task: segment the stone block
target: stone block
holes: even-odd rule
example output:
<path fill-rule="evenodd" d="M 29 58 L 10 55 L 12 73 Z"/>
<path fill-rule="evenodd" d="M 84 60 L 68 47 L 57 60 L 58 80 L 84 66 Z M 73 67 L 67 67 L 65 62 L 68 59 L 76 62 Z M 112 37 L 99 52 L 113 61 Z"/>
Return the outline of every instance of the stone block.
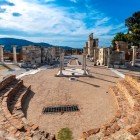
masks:
<path fill-rule="evenodd" d="M 121 111 L 119 109 L 116 113 L 115 117 L 117 118 L 121 118 Z"/>
<path fill-rule="evenodd" d="M 39 129 L 39 126 L 34 124 L 32 127 L 32 130 L 36 130 Z"/>
<path fill-rule="evenodd" d="M 136 135 L 139 134 L 140 130 L 137 126 L 135 127 L 130 127 L 132 128 L 128 129 L 128 133 L 129 131 L 132 135 Z"/>
<path fill-rule="evenodd" d="M 118 131 L 122 128 L 116 123 L 114 123 L 112 127 L 114 130 Z"/>
<path fill-rule="evenodd" d="M 100 128 L 94 128 L 96 129 L 92 129 L 88 131 L 87 130 L 88 135 L 92 135 L 97 133 L 100 132 Z"/>
<path fill-rule="evenodd" d="M 108 130 L 104 130 L 106 131 L 103 131 L 103 133 L 105 137 L 110 135 L 111 134 Z"/>

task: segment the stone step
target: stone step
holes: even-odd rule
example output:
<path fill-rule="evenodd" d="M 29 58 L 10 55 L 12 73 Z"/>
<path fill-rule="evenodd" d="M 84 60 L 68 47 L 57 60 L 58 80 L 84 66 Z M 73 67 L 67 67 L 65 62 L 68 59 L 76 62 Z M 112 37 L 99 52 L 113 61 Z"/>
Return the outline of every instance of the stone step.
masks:
<path fill-rule="evenodd" d="M 6 90 L 6 93 L 2 96 L 5 97 L 9 96 L 7 97 L 11 96 L 9 97 L 13 96 L 16 91 L 23 85 L 23 81 L 21 80 L 17 81 L 15 81 L 14 84 L 12 84 L 10 88 L 9 88 L 7 92 Z"/>
<path fill-rule="evenodd" d="M 21 92 L 20 90 L 20 94 L 17 96 L 16 97 L 17 101 L 16 99 L 16 103 L 14 107 L 14 111 L 21 110 L 22 110 L 22 104 L 24 104 L 24 100 L 28 93 L 29 93 L 31 86 L 27 87 L 29 88 L 23 87 Z"/>
<path fill-rule="evenodd" d="M 117 87 L 118 87 L 122 94 L 124 94 L 124 95 L 128 101 L 131 107 L 133 108 L 136 103 L 137 105 L 137 101 L 136 98 L 139 94 L 140 93 L 127 82 L 128 81 L 123 80 L 117 83 Z"/>
<path fill-rule="evenodd" d="M 136 78 L 136 76 L 126 75 L 125 78 L 126 81 L 134 88 L 139 91 L 139 95 L 140 93 L 140 77 L 137 76 Z"/>
<path fill-rule="evenodd" d="M 16 80 L 16 79 L 15 75 L 10 75 L 6 77 L 1 81 L 0 82 L 0 91 L 7 87 L 9 84 L 15 80 Z"/>

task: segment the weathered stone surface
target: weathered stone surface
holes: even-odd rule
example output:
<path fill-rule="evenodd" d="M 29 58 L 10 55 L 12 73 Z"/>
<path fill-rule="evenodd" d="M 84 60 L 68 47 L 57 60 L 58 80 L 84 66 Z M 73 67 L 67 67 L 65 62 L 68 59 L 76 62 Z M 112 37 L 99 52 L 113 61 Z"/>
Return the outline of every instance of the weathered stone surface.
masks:
<path fill-rule="evenodd" d="M 116 122 L 116 118 L 113 118 L 110 122 L 111 124 L 112 122 L 112 124 Z"/>
<path fill-rule="evenodd" d="M 121 111 L 119 109 L 116 113 L 116 115 L 115 115 L 117 118 L 121 118 Z"/>
<path fill-rule="evenodd" d="M 87 135 L 92 135 L 98 133 L 100 130 L 100 128 L 94 128 L 96 129 L 92 129 L 87 132 L 89 134 Z"/>
<path fill-rule="evenodd" d="M 111 127 L 115 130 L 118 131 L 121 129 L 119 125 L 116 123 Z"/>
<path fill-rule="evenodd" d="M 134 126 L 136 127 L 130 127 L 132 128 L 128 129 L 128 133 L 129 131 L 132 135 L 136 135 L 140 133 L 140 129 L 139 126 Z"/>
<path fill-rule="evenodd" d="M 35 130 L 39 128 L 39 126 L 34 124 L 32 127 L 32 130 Z"/>
<path fill-rule="evenodd" d="M 103 132 L 104 136 L 109 136 L 111 133 L 107 130 L 106 130 Z"/>
<path fill-rule="evenodd" d="M 115 133 L 115 130 L 113 128 L 108 128 L 107 130 L 111 133 L 109 134 Z"/>

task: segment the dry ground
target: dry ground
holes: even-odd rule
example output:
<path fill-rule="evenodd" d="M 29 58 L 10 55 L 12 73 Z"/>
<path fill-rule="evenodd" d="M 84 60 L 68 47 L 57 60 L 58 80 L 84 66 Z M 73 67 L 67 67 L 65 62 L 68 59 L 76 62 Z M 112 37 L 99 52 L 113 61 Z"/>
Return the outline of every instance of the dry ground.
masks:
<path fill-rule="evenodd" d="M 55 134 L 62 128 L 69 127 L 73 132 L 74 139 L 78 139 L 81 135 L 83 131 L 86 131 L 90 129 L 98 127 L 110 120 L 114 115 L 117 109 L 117 105 L 114 96 L 107 92 L 110 85 L 114 85 L 119 79 L 116 75 L 109 70 L 103 67 L 96 67 L 90 66 L 90 71 L 93 76 L 95 76 L 91 78 L 85 77 L 78 78 L 78 81 L 71 81 L 67 78 L 53 77 L 58 71 L 57 69 L 49 70 L 45 70 L 40 72 L 36 74 L 23 77 L 25 85 L 32 85 L 31 89 L 35 93 L 33 97 L 29 102 L 29 105 L 27 109 L 27 118 L 33 122 L 37 124 L 43 129 L 47 131 Z M 60 113 L 47 115 L 43 115 L 42 112 L 43 107 L 59 105 L 64 105 L 67 104 L 79 104 L 80 112 L 73 112 L 61 114 Z"/>

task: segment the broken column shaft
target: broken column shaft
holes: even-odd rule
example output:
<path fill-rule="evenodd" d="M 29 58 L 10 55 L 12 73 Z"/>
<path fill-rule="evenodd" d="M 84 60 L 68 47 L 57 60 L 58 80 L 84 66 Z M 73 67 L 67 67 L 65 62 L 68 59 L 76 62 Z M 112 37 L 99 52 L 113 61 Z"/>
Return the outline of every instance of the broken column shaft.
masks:
<path fill-rule="evenodd" d="M 4 46 L 2 45 L 0 45 L 0 62 L 3 63 L 4 61 L 3 50 Z"/>
<path fill-rule="evenodd" d="M 132 46 L 133 51 L 132 62 L 132 66 L 135 66 L 136 52 L 136 48 L 138 48 L 136 46 Z"/>
<path fill-rule="evenodd" d="M 13 46 L 13 63 L 17 63 L 17 57 L 16 50 L 16 46 Z"/>

